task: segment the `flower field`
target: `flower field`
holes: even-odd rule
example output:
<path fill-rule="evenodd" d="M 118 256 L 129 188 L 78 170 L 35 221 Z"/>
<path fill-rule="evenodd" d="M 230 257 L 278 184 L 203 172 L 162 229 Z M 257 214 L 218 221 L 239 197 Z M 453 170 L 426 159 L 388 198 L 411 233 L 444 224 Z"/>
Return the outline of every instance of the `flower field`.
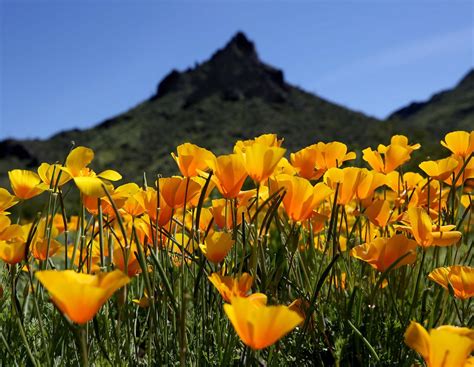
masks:
<path fill-rule="evenodd" d="M 286 152 L 284 140 L 271 133 L 235 143 L 232 154 L 216 156 L 208 150 L 189 143 L 181 144 L 172 155 L 180 175 L 169 177 L 147 176 L 139 183 L 123 183 L 118 166 L 102 172 L 94 172 L 94 151 L 78 145 L 64 154 L 64 162 L 45 162 L 34 170 L 13 170 L 8 173 L 11 187 L 0 189 L 0 366 L 155 366 L 159 365 L 206 366 L 283 366 L 297 364 L 303 366 L 474 366 L 474 308 L 471 300 L 474 295 L 473 240 L 474 132 L 457 131 L 446 134 L 439 147 L 447 157 L 437 161 L 425 160 L 413 172 L 406 169 L 413 155 L 423 156 L 423 147 L 401 135 L 393 136 L 388 145 L 367 148 L 357 154 L 341 142 L 317 143 L 293 153 Z M 41 200 L 36 216 L 21 215 L 24 201 Z"/>

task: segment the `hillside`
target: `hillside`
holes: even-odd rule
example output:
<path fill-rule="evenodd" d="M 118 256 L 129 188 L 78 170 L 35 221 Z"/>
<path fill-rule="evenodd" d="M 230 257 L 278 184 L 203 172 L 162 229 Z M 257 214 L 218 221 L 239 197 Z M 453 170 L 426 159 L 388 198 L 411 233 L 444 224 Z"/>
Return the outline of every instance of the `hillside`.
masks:
<path fill-rule="evenodd" d="M 253 43 L 242 33 L 237 33 L 225 47 L 215 52 L 209 60 L 193 68 L 181 72 L 173 70 L 159 83 L 155 95 L 127 112 L 105 121 L 91 129 L 63 131 L 45 140 L 6 140 L 0 143 L 0 185 L 5 185 L 6 172 L 12 168 L 35 167 L 43 161 L 53 162 L 62 161 L 70 148 L 72 140 L 76 145 L 85 145 L 93 148 L 97 154 L 93 164 L 94 169 L 111 168 L 117 169 L 128 179 L 139 179 L 145 171 L 150 178 L 158 173 L 167 174 L 175 171 L 170 153 L 178 145 L 186 141 L 190 141 L 219 153 L 231 152 L 233 140 L 253 137 L 262 133 L 273 132 L 285 138 L 285 146 L 291 152 L 318 141 L 342 140 L 354 150 L 386 141 L 393 131 L 403 131 L 423 143 L 429 141 L 439 141 L 445 131 L 459 128 L 468 129 L 474 126 L 474 93 L 472 72 L 453 90 L 436 95 L 426 103 L 412 105 L 393 114 L 388 121 L 381 121 L 338 105 L 289 84 L 285 81 L 283 72 L 262 62 Z"/>

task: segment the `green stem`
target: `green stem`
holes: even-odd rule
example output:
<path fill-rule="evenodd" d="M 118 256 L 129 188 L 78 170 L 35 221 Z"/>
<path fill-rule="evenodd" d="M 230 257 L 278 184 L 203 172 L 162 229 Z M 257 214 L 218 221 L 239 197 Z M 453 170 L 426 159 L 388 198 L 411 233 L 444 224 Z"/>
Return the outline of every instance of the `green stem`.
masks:
<path fill-rule="evenodd" d="M 421 275 L 426 254 L 426 250 L 424 248 L 423 250 L 422 259 L 420 265 L 417 276 L 415 287 L 415 289 L 412 300 L 407 317 L 407 324 L 410 320 L 413 309 L 418 297 L 418 290 L 421 277 Z"/>

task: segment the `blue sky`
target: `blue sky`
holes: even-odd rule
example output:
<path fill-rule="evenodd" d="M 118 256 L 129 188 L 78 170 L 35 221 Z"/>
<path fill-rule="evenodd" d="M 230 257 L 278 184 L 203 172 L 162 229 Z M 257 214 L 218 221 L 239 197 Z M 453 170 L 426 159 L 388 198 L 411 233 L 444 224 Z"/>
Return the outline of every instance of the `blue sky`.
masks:
<path fill-rule="evenodd" d="M 380 118 L 414 100 L 424 100 L 437 91 L 454 86 L 474 63 L 474 1 L 413 0 L 343 1 L 286 1 L 266 0 L 244 1 L 121 1 L 117 0 L 57 1 L 0 0 L 0 138 L 11 137 L 21 138 L 46 137 L 61 130 L 90 127 L 107 118 L 125 111 L 153 94 L 158 82 L 173 68 L 184 69 L 206 59 L 218 48 L 222 47 L 237 30 L 243 30 L 256 44 L 258 52 L 264 61 L 284 70 L 287 81 L 335 102 Z"/>

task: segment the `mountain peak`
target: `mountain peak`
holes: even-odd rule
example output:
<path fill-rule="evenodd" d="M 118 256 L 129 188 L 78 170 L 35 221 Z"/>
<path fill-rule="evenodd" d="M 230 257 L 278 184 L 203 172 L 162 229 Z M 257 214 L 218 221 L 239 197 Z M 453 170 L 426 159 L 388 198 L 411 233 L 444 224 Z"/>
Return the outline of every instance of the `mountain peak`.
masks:
<path fill-rule="evenodd" d="M 217 51 L 212 57 L 212 59 L 217 58 L 223 54 L 230 54 L 238 58 L 247 58 L 258 62 L 258 55 L 254 43 L 248 39 L 248 38 L 242 31 L 237 32 L 225 46 L 225 47 Z"/>
<path fill-rule="evenodd" d="M 212 95 L 218 95 L 225 100 L 234 100 L 258 98 L 273 102 L 281 102 L 285 100 L 289 87 L 284 80 L 284 76 L 282 71 L 260 61 L 254 43 L 242 32 L 237 32 L 224 47 L 216 51 L 209 60 L 191 69 L 181 72 L 174 70 L 163 79 L 159 85 L 156 94 L 152 100 L 174 93 L 181 93 L 184 99 L 184 105 L 189 106 Z"/>

